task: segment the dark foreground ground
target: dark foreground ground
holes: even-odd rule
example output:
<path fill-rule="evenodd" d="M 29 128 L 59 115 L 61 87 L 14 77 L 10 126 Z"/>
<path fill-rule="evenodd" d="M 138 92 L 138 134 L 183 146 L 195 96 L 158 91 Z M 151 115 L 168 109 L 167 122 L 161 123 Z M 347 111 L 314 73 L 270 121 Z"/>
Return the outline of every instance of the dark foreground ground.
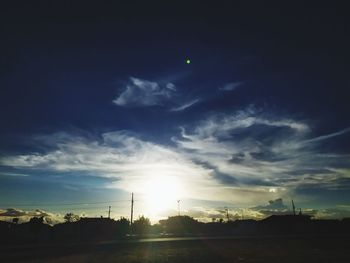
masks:
<path fill-rule="evenodd" d="M 338 263 L 342 262 L 346 263 L 350 263 L 350 237 L 338 237 L 306 238 L 294 237 L 292 238 L 280 237 L 268 238 L 215 239 L 201 240 L 184 240 L 156 242 L 100 244 L 89 245 L 53 246 L 18 248 L 0 248 L 0 262 L 58 262 L 67 263 L 72 262 L 76 263 L 81 262 L 123 262 L 127 263 L 134 262 L 179 262 L 183 263 L 190 262 L 280 262 L 284 263 L 311 262 L 334 262 Z"/>

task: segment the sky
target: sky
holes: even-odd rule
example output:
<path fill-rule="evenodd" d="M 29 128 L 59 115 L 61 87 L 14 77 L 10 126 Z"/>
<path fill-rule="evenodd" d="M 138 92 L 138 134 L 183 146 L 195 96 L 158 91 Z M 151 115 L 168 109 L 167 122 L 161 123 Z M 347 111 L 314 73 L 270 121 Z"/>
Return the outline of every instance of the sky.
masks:
<path fill-rule="evenodd" d="M 63 1 L 58 4 L 39 2 L 4 6 L 1 11 L 0 76 L 0 221 L 18 217 L 26 221 L 29 217 L 44 215 L 49 223 L 58 222 L 66 212 L 71 212 L 84 216 L 106 216 L 110 205 L 112 218 L 130 217 L 131 192 L 135 195 L 135 216 L 146 215 L 154 222 L 171 215 L 186 214 L 203 221 L 225 218 L 227 208 L 230 218 L 262 218 L 272 214 L 290 214 L 292 198 L 297 208 L 317 218 L 341 218 L 350 216 L 350 155 L 349 58 L 349 20 L 343 6 L 295 6 L 246 5 L 226 2 L 206 4 L 194 1 L 185 5 L 178 4 L 156 5 L 151 3 L 96 5 L 86 3 L 79 5 Z"/>

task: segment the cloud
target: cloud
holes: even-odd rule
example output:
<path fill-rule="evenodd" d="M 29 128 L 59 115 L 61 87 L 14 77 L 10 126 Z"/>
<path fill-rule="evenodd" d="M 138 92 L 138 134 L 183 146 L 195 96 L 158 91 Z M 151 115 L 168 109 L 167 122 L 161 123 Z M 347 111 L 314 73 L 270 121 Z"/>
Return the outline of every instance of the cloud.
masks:
<path fill-rule="evenodd" d="M 5 221 L 12 221 L 13 218 L 18 218 L 20 223 L 28 222 L 32 217 L 44 217 L 44 222 L 48 224 L 53 225 L 58 223 L 62 223 L 64 220 L 62 215 L 58 214 L 54 214 L 40 209 L 30 210 L 27 211 L 14 208 L 7 208 L 9 209 L 1 210 L 0 208 L 0 220 Z"/>
<path fill-rule="evenodd" d="M 251 209 L 256 210 L 275 210 L 283 210 L 283 211 L 287 209 L 287 207 L 288 206 L 284 205 L 282 197 L 277 199 L 273 200 L 270 200 L 268 205 L 262 205 L 251 208 Z"/>
<path fill-rule="evenodd" d="M 305 191 L 314 191 L 317 195 L 330 194 L 332 189 L 349 189 L 349 156 L 345 154 L 329 151 L 322 146 L 322 140 L 310 141 L 306 147 L 304 142 L 315 138 L 307 121 L 261 111 L 252 105 L 242 110 L 224 114 L 215 113 L 195 123 L 182 127 L 179 134 L 172 138 L 173 143 L 166 145 L 144 140 L 137 135 L 128 131 L 117 131 L 104 133 L 99 136 L 81 136 L 65 133 L 59 133 L 36 137 L 35 142 L 40 148 L 40 152 L 3 156 L 0 160 L 2 166 L 25 169 L 28 173 L 38 171 L 52 171 L 66 173 L 79 171 L 81 175 L 114 178 L 106 186 L 132 192 L 144 193 L 144 183 L 158 176 L 179 178 L 183 186 L 181 197 L 210 201 L 232 202 L 243 207 L 251 207 L 262 200 L 274 200 L 278 197 L 286 197 L 298 192 L 306 198 Z M 318 186 L 320 190 L 316 193 L 314 189 Z M 344 134 L 340 131 L 331 134 Z M 337 139 L 336 135 L 328 138 Z"/>
<path fill-rule="evenodd" d="M 244 82 L 231 82 L 224 85 L 224 86 L 219 88 L 219 90 L 228 91 L 233 91 L 244 84 Z"/>
<path fill-rule="evenodd" d="M 237 185 L 238 182 L 236 178 L 235 178 L 231 175 L 223 173 L 219 171 L 218 167 L 216 167 L 207 162 L 202 162 L 197 160 L 195 163 L 202 166 L 209 170 L 210 175 L 226 185 Z"/>
<path fill-rule="evenodd" d="M 308 140 L 314 136 L 307 122 L 263 112 L 251 106 L 243 110 L 228 114 L 215 114 L 193 125 L 181 128 L 181 137 L 172 138 L 178 147 L 187 158 L 194 160 L 197 164 L 207 169 L 211 169 L 212 178 L 225 185 L 230 186 L 232 190 L 248 188 L 253 194 L 246 199 L 251 202 L 258 201 L 257 196 L 265 198 L 274 198 L 278 195 L 288 196 L 296 192 L 302 193 L 304 198 L 309 199 L 302 189 L 306 189 L 317 196 L 325 194 L 329 195 L 333 193 L 328 189 L 334 189 L 333 194 L 341 189 L 349 189 L 348 173 L 340 173 L 340 169 L 349 169 L 348 155 L 326 150 L 320 140 L 312 141 L 305 147 L 304 141 Z M 333 139 L 337 135 L 344 134 L 344 130 L 332 134 L 326 138 Z M 313 185 L 323 187 L 317 193 L 309 187 Z M 349 201 L 350 195 L 344 196 L 342 198 Z"/>
<path fill-rule="evenodd" d="M 292 215 L 292 210 L 286 205 L 285 205 L 282 198 L 278 198 L 273 200 L 268 201 L 268 204 L 249 208 L 225 207 L 216 208 L 198 207 L 194 207 L 190 209 L 184 210 L 183 213 L 196 219 L 203 222 L 209 222 L 213 221 L 213 219 L 217 220 L 221 219 L 226 220 L 227 218 L 227 211 L 230 220 L 252 219 L 259 220 L 267 217 L 273 215 Z M 303 208 L 302 213 L 306 215 L 309 215 L 316 219 L 340 219 L 350 217 L 350 206 L 336 206 L 338 207 L 321 209 Z M 166 211 L 163 216 L 165 218 L 170 215 L 176 215 L 177 211 L 173 210 L 171 211 Z"/>
<path fill-rule="evenodd" d="M 186 214 L 197 219 L 201 221 L 207 221 L 209 222 L 213 220 L 214 218 L 215 220 L 222 219 L 227 219 L 226 210 L 224 209 L 210 209 L 202 207 L 195 207 L 186 211 Z M 229 213 L 229 217 L 233 217 L 232 213 Z"/>
<path fill-rule="evenodd" d="M 185 110 L 199 102 L 200 100 L 199 98 L 191 99 L 183 99 L 188 96 L 186 96 L 179 91 L 173 83 L 169 82 L 163 85 L 157 82 L 154 82 L 131 77 L 128 83 L 124 89 L 113 101 L 117 106 L 129 108 L 145 107 L 156 106 L 162 106 L 167 108 L 171 112 L 180 112 Z"/>
<path fill-rule="evenodd" d="M 132 77 L 121 94 L 113 100 L 113 103 L 119 106 L 126 107 L 142 107 L 159 105 L 163 105 L 167 102 L 174 96 L 176 92 L 176 88 L 174 84 L 170 83 L 165 84 L 164 86 L 160 86 L 157 82 L 153 82 Z"/>
<path fill-rule="evenodd" d="M 269 204 L 265 205 L 261 205 L 244 210 L 245 213 L 251 216 L 256 219 L 260 219 L 265 218 L 272 215 L 288 215 L 292 214 L 292 210 L 287 206 L 283 203 L 282 197 L 277 199 L 269 201 Z M 350 217 L 350 206 L 335 206 L 337 207 L 329 208 L 316 209 L 308 208 L 302 208 L 301 210 L 303 214 L 311 216 L 316 219 L 340 219 Z"/>
<path fill-rule="evenodd" d="M 0 211 L 0 217 L 5 217 L 3 216 L 10 217 L 17 217 L 22 216 L 27 214 L 27 213 L 21 210 L 16 209 L 12 208 L 9 208 L 4 211 Z"/>
<path fill-rule="evenodd" d="M 169 110 L 175 112 L 176 112 L 185 110 L 190 107 L 199 102 L 201 100 L 199 99 L 195 99 L 182 105 L 177 107 L 175 107 Z"/>
<path fill-rule="evenodd" d="M 262 135 L 262 129 L 270 129 L 266 132 L 270 132 L 272 128 L 285 128 L 285 131 L 304 133 L 310 131 L 309 126 L 305 123 L 291 119 L 275 116 L 264 115 L 257 109 L 253 106 L 250 106 L 243 110 L 240 110 L 232 114 L 215 114 L 201 121 L 192 129 L 197 137 L 206 138 L 204 137 L 223 138 L 228 138 L 234 135 L 246 134 L 247 138 L 253 135 Z"/>
<path fill-rule="evenodd" d="M 245 209 L 232 208 L 228 209 L 227 207 L 211 208 L 199 206 L 196 206 L 189 209 L 186 209 L 182 211 L 183 214 L 194 218 L 199 221 L 204 222 L 211 222 L 221 220 L 227 221 L 227 213 L 228 211 L 229 220 L 236 220 L 242 218 L 242 212 L 244 211 L 247 218 L 252 218 L 257 219 L 256 215 L 258 214 L 254 211 Z M 162 213 L 162 219 L 166 218 L 170 216 L 174 216 L 178 214 L 178 211 L 174 210 L 167 210 Z"/>
<path fill-rule="evenodd" d="M 233 176 L 242 182 L 258 182 L 258 179 L 268 179 L 280 173 L 287 171 L 283 160 L 291 158 L 295 151 L 293 142 L 304 138 L 309 129 L 307 124 L 289 119 L 281 118 L 269 118 L 257 113 L 254 109 L 248 108 L 247 111 L 241 111 L 231 115 L 219 115 L 213 116 L 201 122 L 193 128 L 191 133 L 187 133 L 183 127 L 181 134 L 181 138 L 174 138 L 173 140 L 184 153 L 188 158 L 195 159 L 200 163 L 205 163 L 217 168 L 219 172 Z M 271 160 L 267 160 L 275 158 L 276 164 L 272 164 Z"/>
<path fill-rule="evenodd" d="M 322 219 L 335 219 L 346 218 L 350 218 L 350 207 L 343 207 L 345 208 L 339 207 L 335 207 L 337 208 L 329 208 L 317 210 L 311 210 L 312 213 L 315 218 Z M 307 214 L 310 212 L 307 210 L 304 212 Z"/>
<path fill-rule="evenodd" d="M 4 172 L 0 171 L 0 176 L 4 176 L 19 177 L 26 177 L 30 175 L 22 173 L 18 173 Z"/>
<path fill-rule="evenodd" d="M 318 142 L 332 138 L 338 136 L 342 135 L 346 133 L 350 132 L 350 127 L 344 129 L 330 134 L 324 135 L 317 137 L 313 138 L 303 141 L 303 143 L 313 143 Z"/>
<path fill-rule="evenodd" d="M 219 191 L 220 185 L 212 182 L 209 170 L 197 165 L 169 147 L 142 140 L 133 134 L 126 131 L 116 131 L 102 134 L 100 139 L 96 138 L 93 140 L 86 138 L 67 134 L 63 136 L 62 133 L 49 136 L 45 136 L 45 143 L 50 146 L 46 153 L 34 153 L 23 155 L 8 156 L 1 158 L 0 163 L 5 166 L 30 169 L 32 172 L 37 170 L 41 171 L 70 172 L 79 172 L 87 176 L 95 176 L 117 178 L 117 180 L 110 182 L 109 187 L 121 189 L 125 191 L 136 192 L 141 194 L 145 192 L 144 184 L 152 178 L 159 176 L 180 178 L 187 197 L 195 197 L 207 198 L 203 189 L 209 186 L 218 186 Z"/>

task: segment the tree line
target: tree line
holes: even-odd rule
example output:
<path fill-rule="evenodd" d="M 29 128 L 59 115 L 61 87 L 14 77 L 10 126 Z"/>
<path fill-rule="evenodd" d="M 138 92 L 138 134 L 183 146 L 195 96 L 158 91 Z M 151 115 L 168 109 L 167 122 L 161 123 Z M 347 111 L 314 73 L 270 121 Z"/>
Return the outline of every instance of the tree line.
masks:
<path fill-rule="evenodd" d="M 68 213 L 64 216 L 65 222 L 52 226 L 44 223 L 44 217 L 32 217 L 29 222 L 18 224 L 18 219 L 11 222 L 0 221 L 0 243 L 5 244 L 12 244 L 50 242 L 66 243 L 73 242 L 87 242 L 157 236 L 157 237 L 168 236 L 229 236 L 274 235 L 350 235 L 350 218 L 339 220 L 313 220 L 307 216 L 290 215 L 276 216 L 271 216 L 260 221 L 252 220 L 218 221 L 205 223 L 188 216 L 171 216 L 152 225 L 150 221 L 147 217 L 141 216 L 131 224 L 129 220 L 123 217 L 117 220 L 106 218 L 90 218 L 80 217 L 72 213 Z"/>

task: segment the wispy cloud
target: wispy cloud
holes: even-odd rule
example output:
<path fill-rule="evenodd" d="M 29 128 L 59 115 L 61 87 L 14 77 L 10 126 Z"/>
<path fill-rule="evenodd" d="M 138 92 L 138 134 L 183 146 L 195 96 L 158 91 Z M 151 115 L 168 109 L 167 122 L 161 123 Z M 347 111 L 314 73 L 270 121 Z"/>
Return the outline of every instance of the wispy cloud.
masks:
<path fill-rule="evenodd" d="M 30 175 L 26 174 L 20 173 L 4 172 L 1 172 L 0 170 L 0 176 L 9 176 L 13 177 L 11 176 L 18 177 L 26 177 Z"/>
<path fill-rule="evenodd" d="M 236 89 L 244 84 L 244 82 L 229 82 L 231 83 L 226 83 L 226 84 L 219 88 L 219 90 L 226 91 L 232 91 L 236 90 Z"/>
<path fill-rule="evenodd" d="M 180 92 L 174 84 L 170 82 L 163 84 L 156 82 L 141 79 L 137 78 L 131 77 L 121 93 L 113 100 L 113 103 L 121 107 L 132 108 L 143 107 L 158 106 L 162 106 L 166 108 L 172 112 L 178 112 L 183 111 L 187 109 L 200 101 L 199 97 L 191 100 L 184 99 L 185 95 Z"/>
<path fill-rule="evenodd" d="M 328 134 L 313 138 L 303 141 L 303 143 L 312 143 L 321 141 L 325 140 L 338 136 L 342 135 L 346 133 L 350 132 L 350 127 L 349 127 L 342 130 L 329 134 Z"/>
<path fill-rule="evenodd" d="M 190 126 L 182 130 L 181 137 L 172 139 L 189 159 L 196 160 L 197 164 L 207 168 L 212 166 L 212 176 L 221 181 L 225 178 L 231 178 L 234 185 L 246 185 L 255 190 L 263 190 L 272 194 L 277 193 L 286 195 L 299 185 L 304 185 L 306 176 L 317 175 L 323 182 L 331 187 L 335 183 L 334 178 L 339 179 L 345 177 L 341 173 L 329 170 L 330 167 L 349 167 L 350 165 L 344 154 L 333 153 L 332 158 L 327 154 L 319 152 L 319 146 L 303 147 L 303 142 L 312 136 L 312 130 L 306 122 L 300 121 L 269 114 L 267 115 L 249 106 L 247 109 L 233 114 L 220 114 L 212 116 L 194 126 Z M 344 130 L 325 137 L 331 138 L 344 133 Z M 327 175 L 332 176 L 333 180 L 327 180 Z M 350 190 L 350 183 L 345 183 L 346 187 Z M 310 140 L 310 144 L 320 140 Z M 296 175 L 296 171 L 305 171 Z M 272 186 L 275 191 L 270 191 Z M 227 185 L 229 180 L 225 180 Z"/>
<path fill-rule="evenodd" d="M 321 186 L 329 194 L 338 189 L 350 189 L 350 182 L 347 178 L 350 167 L 347 155 L 335 152 L 319 151 L 320 143 L 324 138 L 335 139 L 337 135 L 345 134 L 347 130 L 339 131 L 315 140 L 311 129 L 307 122 L 287 117 L 266 113 L 251 106 L 242 110 L 226 114 L 214 114 L 193 124 L 183 127 L 180 134 L 172 138 L 173 144 L 166 145 L 144 140 L 129 131 L 117 131 L 102 134 L 98 137 L 78 136 L 66 133 L 60 133 L 36 137 L 36 143 L 48 145 L 46 152 L 35 152 L 27 154 L 3 156 L 0 160 L 0 165 L 31 170 L 66 172 L 78 171 L 87 176 L 111 177 L 119 179 L 110 182 L 108 187 L 143 193 L 144 184 L 155 176 L 169 176 L 178 178 L 183 184 L 183 198 L 190 198 L 231 202 L 245 206 L 255 204 L 261 200 L 273 200 L 279 197 L 288 197 L 295 191 L 306 188 L 310 189 L 315 185 Z M 309 141 L 310 147 L 303 147 L 304 141 Z"/>
<path fill-rule="evenodd" d="M 144 189 L 144 183 L 150 180 L 153 176 L 176 177 L 181 178 L 187 197 L 201 196 L 201 198 L 206 198 L 204 194 L 200 194 L 202 188 L 211 185 L 210 172 L 188 160 L 171 148 L 142 140 L 136 137 L 131 133 L 124 131 L 105 133 L 101 135 L 102 139 L 97 138 L 93 140 L 66 134 L 65 136 L 53 134 L 51 137 L 45 136 L 45 144 L 51 143 L 51 149 L 44 154 L 34 153 L 24 155 L 8 156 L 1 159 L 1 164 L 5 166 L 38 170 L 65 172 L 79 171 L 83 173 L 87 176 L 91 175 L 105 177 L 114 177 L 119 179 L 111 183 L 109 187 L 119 188 L 126 191 L 131 191 L 143 193 Z M 197 189 L 189 189 L 197 182 Z M 61 140 L 62 136 L 66 138 L 66 142 Z"/>
<path fill-rule="evenodd" d="M 190 107 L 199 102 L 201 100 L 199 99 L 195 99 L 191 101 L 177 107 L 175 107 L 169 110 L 175 112 L 176 112 L 185 110 Z"/>
<path fill-rule="evenodd" d="M 153 82 L 132 77 L 120 95 L 116 97 L 113 101 L 116 105 L 126 107 L 141 107 L 158 105 L 162 105 L 168 101 L 173 97 L 176 92 L 176 88 L 174 84 L 168 83 L 163 86 L 159 85 L 157 82 Z"/>

